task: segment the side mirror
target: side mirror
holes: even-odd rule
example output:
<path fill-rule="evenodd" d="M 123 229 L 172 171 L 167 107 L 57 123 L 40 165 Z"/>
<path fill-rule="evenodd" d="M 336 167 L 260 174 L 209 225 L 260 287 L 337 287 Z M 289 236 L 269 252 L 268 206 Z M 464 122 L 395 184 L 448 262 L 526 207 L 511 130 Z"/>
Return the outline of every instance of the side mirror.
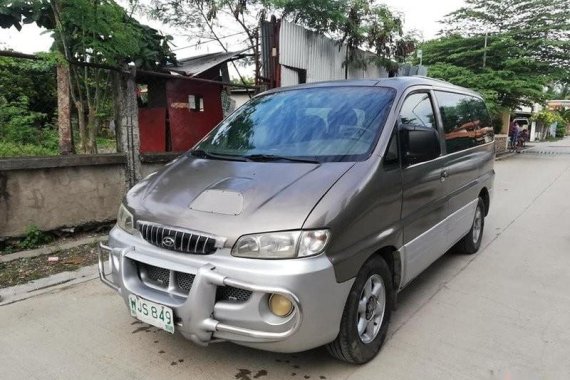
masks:
<path fill-rule="evenodd" d="M 433 128 L 410 124 L 401 125 L 400 131 L 404 165 L 408 166 L 437 158 L 441 153 L 441 149 L 439 137 L 437 131 Z"/>

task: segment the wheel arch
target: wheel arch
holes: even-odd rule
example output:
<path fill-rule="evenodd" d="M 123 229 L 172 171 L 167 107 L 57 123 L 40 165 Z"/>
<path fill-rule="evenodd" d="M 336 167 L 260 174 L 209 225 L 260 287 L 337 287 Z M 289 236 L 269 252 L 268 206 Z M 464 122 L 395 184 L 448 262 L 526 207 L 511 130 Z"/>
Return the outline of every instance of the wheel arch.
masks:
<path fill-rule="evenodd" d="M 488 189 L 485 187 L 483 187 L 479 194 L 479 196 L 483 201 L 485 208 L 485 216 L 487 216 L 489 212 L 490 204 L 490 197 Z"/>
<path fill-rule="evenodd" d="M 396 294 L 400 288 L 402 277 L 402 259 L 399 251 L 396 247 L 392 246 L 386 246 L 381 248 L 371 255 L 370 258 L 377 256 L 381 257 L 386 263 L 392 275 L 392 281 L 393 289 Z"/>

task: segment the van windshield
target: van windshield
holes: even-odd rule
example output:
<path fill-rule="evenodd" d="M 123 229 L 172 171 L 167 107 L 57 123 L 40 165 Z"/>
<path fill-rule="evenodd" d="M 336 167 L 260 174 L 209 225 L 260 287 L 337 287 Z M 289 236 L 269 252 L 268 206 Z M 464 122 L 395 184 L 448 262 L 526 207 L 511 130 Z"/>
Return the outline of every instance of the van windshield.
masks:
<path fill-rule="evenodd" d="M 378 87 L 321 87 L 289 90 L 270 94 L 252 99 L 226 119 L 195 147 L 194 152 L 199 152 L 206 157 L 256 159 L 308 160 L 321 162 L 330 161 L 356 161 L 366 159 L 373 150 L 393 101 L 395 93 L 393 89 Z"/>

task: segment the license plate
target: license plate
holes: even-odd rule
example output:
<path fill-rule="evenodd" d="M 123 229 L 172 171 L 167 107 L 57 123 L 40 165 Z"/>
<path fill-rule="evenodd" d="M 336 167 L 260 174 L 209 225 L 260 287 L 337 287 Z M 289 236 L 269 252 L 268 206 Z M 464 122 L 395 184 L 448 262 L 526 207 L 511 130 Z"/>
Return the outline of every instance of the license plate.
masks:
<path fill-rule="evenodd" d="M 174 333 L 174 319 L 172 309 L 168 307 L 143 299 L 135 295 L 129 294 L 129 304 L 131 315 L 141 321 L 166 331 L 170 333 Z"/>

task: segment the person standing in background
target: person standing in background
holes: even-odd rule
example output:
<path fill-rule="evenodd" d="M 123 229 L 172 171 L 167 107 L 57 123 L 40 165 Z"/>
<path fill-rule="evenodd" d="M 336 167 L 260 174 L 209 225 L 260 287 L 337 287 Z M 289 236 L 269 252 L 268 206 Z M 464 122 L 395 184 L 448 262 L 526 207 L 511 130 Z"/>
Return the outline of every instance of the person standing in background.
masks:
<path fill-rule="evenodd" d="M 519 127 L 517 123 L 513 120 L 510 125 L 509 129 L 510 147 L 509 145 L 510 150 L 515 150 L 517 149 L 518 141 Z"/>

